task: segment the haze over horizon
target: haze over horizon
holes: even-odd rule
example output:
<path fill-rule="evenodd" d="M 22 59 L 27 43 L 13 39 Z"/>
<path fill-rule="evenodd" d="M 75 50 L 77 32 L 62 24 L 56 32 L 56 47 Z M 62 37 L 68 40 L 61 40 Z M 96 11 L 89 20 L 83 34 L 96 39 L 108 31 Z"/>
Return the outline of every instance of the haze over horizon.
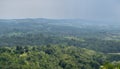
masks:
<path fill-rule="evenodd" d="M 120 1 L 118 0 L 99 0 L 101 1 L 95 0 L 1 0 L 0 3 L 0 19 L 10 19 L 33 18 L 41 18 L 58 19 L 80 19 L 91 20 L 108 21 L 113 21 L 120 22 L 120 8 L 119 10 L 120 6 Z"/>

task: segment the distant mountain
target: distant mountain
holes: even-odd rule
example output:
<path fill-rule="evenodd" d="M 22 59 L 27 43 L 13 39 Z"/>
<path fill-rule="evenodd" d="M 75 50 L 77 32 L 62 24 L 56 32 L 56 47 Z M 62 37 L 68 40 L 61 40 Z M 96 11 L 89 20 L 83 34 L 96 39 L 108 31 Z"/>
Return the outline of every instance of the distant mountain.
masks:
<path fill-rule="evenodd" d="M 73 33 L 74 32 L 76 33 L 81 32 L 82 34 L 82 30 L 91 32 L 95 31 L 93 32 L 97 31 L 96 32 L 98 31 L 103 32 L 116 31 L 120 31 L 119 26 L 120 28 L 120 24 L 116 23 L 117 24 L 111 23 L 100 22 L 94 21 L 83 20 L 77 19 L 48 19 L 40 18 L 32 19 L 28 18 L 30 19 L 0 19 L 0 31 L 1 31 L 0 33 L 4 33 L 8 32 L 6 33 L 13 31 L 28 32 L 44 32 L 42 31 L 47 32 L 58 32 L 62 33 L 65 32 L 69 32 Z"/>

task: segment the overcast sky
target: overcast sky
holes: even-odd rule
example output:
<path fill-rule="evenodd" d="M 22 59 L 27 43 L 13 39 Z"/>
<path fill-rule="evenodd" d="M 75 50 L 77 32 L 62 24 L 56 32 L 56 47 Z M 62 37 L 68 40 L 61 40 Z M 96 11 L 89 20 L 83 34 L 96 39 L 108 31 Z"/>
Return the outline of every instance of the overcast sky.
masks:
<path fill-rule="evenodd" d="M 96 20 L 108 20 L 119 21 L 120 17 L 120 0 L 0 0 L 0 17 L 1 19 L 8 18 L 12 19 L 13 18 L 48 18 L 57 19 L 55 18 L 63 19 L 65 18 L 70 19 L 74 18 L 75 19 L 79 19 Z"/>

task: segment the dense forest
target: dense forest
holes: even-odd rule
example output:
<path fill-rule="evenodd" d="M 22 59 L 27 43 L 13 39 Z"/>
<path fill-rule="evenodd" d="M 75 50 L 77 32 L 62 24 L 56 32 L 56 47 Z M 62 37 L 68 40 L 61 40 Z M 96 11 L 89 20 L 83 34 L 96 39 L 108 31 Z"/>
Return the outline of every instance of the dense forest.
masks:
<path fill-rule="evenodd" d="M 37 18 L 39 19 L 13 19 L 9 20 L 1 19 L 0 22 L 0 69 L 120 69 L 120 27 L 119 29 L 120 24 L 119 23 L 113 24 L 115 23 L 109 23 L 101 22 L 101 23 L 93 21 L 77 20 L 72 20 L 66 19 L 60 20 Z"/>
<path fill-rule="evenodd" d="M 50 46 L 52 45 L 48 45 L 46 46 L 24 46 L 26 47 L 19 46 L 13 47 L 9 48 L 11 47 L 6 47 L 0 48 L 0 54 L 1 52 L 0 61 L 0 68 L 7 69 L 98 69 L 103 62 L 105 61 L 105 56 L 104 58 L 103 54 L 94 52 L 95 51 L 79 48 L 77 48 L 73 46 L 62 46 L 54 45 Z"/>

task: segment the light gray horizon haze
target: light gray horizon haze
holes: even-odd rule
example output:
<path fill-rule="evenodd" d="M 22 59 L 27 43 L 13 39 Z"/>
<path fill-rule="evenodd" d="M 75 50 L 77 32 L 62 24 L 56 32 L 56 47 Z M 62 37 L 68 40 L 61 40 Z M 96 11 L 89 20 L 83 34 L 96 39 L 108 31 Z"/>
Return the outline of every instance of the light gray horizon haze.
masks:
<path fill-rule="evenodd" d="M 0 0 L 0 19 L 10 19 L 27 18 L 42 18 L 59 19 L 80 19 L 93 20 L 112 21 L 120 21 L 120 0 Z"/>

